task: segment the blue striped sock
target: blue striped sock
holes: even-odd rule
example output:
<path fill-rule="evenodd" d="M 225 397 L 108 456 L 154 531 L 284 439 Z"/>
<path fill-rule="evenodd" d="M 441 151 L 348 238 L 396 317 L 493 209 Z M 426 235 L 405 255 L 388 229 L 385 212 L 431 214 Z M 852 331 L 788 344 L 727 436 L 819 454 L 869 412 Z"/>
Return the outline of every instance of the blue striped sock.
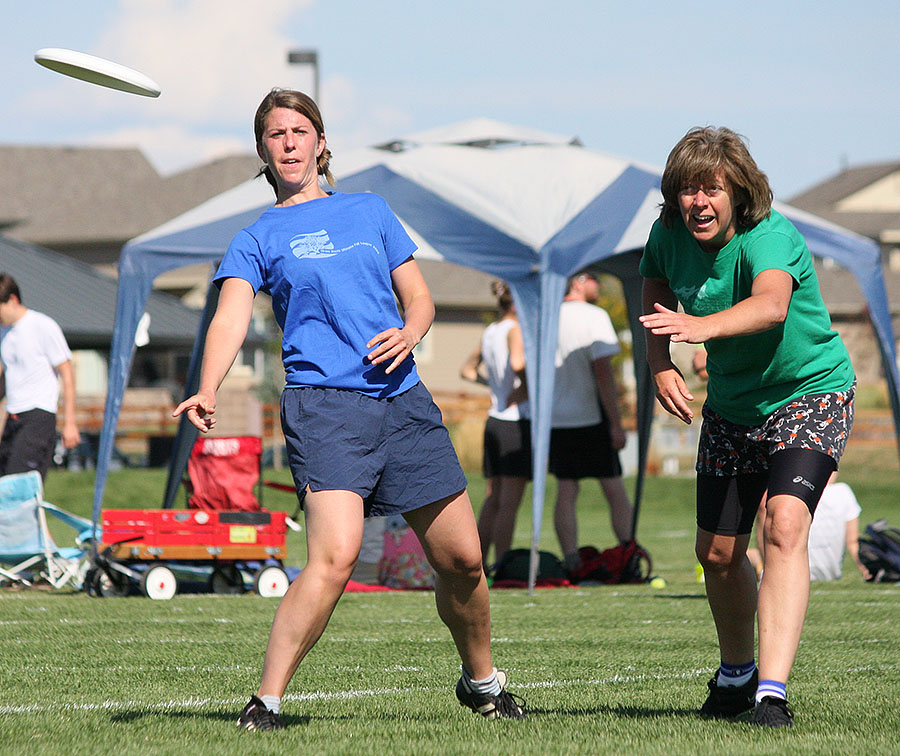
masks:
<path fill-rule="evenodd" d="M 743 685 L 750 681 L 756 668 L 755 660 L 751 659 L 749 662 L 739 665 L 733 665 L 721 663 L 717 677 L 717 685 L 721 687 L 738 687 Z"/>
<path fill-rule="evenodd" d="M 771 697 L 786 700 L 786 684 L 775 680 L 760 680 L 755 699 L 758 704 L 764 697 Z"/>

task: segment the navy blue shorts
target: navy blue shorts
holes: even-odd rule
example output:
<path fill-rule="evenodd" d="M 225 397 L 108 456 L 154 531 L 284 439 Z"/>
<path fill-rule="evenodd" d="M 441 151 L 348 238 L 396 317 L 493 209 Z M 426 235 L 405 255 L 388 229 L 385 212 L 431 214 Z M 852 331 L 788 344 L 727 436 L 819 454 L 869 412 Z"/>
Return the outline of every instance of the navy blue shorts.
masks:
<path fill-rule="evenodd" d="M 281 401 L 282 426 L 286 442 L 290 467 L 298 493 L 302 496 L 308 486 L 311 491 L 344 490 L 355 492 L 363 498 L 367 516 L 385 516 L 414 510 L 463 491 L 467 483 L 439 411 L 427 389 L 420 383 L 402 394 L 387 398 L 374 398 L 352 391 L 317 387 L 285 388 Z"/>

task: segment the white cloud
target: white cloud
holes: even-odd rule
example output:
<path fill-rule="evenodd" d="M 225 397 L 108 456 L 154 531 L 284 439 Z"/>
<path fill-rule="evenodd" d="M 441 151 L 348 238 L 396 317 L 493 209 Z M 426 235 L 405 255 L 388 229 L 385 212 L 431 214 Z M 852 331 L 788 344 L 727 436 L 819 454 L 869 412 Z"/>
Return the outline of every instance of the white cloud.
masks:
<path fill-rule="evenodd" d="M 298 75 L 286 61 L 286 53 L 296 43 L 281 31 L 287 19 L 312 6 L 314 0 L 266 0 L 260 3 L 249 3 L 232 0 L 133 0 L 119 6 L 118 14 L 98 42 L 98 53 L 142 71 L 158 82 L 163 92 L 158 103 L 157 115 L 197 124 L 240 121 L 249 124 L 250 116 L 264 93 L 271 87 L 289 85 Z"/>
<path fill-rule="evenodd" d="M 226 154 L 252 152 L 252 116 L 262 97 L 273 85 L 312 90 L 313 72 L 309 66 L 287 64 L 287 51 L 299 47 L 316 47 L 317 38 L 304 38 L 295 30 L 311 28 L 303 17 L 319 0 L 267 0 L 258 4 L 239 0 L 118 0 L 108 25 L 86 52 L 106 58 L 143 72 L 159 84 L 163 94 L 154 100 L 66 79 L 48 79 L 48 86 L 30 91 L 19 103 L 21 111 L 45 117 L 67 112 L 70 137 L 81 143 L 139 147 L 161 173 L 168 173 Z M 343 74 L 322 77 L 320 98 L 329 141 L 336 154 L 403 135 L 413 130 L 414 113 L 386 101 L 384 93 L 360 88 L 358 82 Z"/>

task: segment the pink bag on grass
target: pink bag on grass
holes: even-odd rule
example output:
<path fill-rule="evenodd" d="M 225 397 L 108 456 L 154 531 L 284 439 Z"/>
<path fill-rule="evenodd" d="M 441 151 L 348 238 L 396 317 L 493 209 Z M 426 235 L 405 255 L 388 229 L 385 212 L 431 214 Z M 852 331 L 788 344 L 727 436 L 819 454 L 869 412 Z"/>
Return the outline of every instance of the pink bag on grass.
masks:
<path fill-rule="evenodd" d="M 399 517 L 396 522 L 389 519 L 384 532 L 384 550 L 378 565 L 379 584 L 393 588 L 404 589 L 433 589 L 435 581 L 435 575 L 425 556 L 424 551 L 414 531 Z"/>

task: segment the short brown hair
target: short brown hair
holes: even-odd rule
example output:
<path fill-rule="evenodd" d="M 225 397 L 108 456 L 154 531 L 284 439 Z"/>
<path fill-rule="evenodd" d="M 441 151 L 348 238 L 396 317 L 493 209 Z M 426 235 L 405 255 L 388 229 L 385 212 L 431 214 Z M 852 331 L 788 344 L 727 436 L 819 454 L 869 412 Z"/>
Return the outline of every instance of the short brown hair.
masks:
<path fill-rule="evenodd" d="M 584 269 L 575 273 L 567 278 L 565 293 L 568 295 L 571 291 L 576 280 L 581 277 L 585 276 L 597 282 L 597 276 L 589 269 Z"/>
<path fill-rule="evenodd" d="M 261 147 L 266 118 L 273 109 L 280 108 L 285 108 L 293 110 L 308 118 L 316 132 L 317 138 L 321 138 L 324 134 L 324 123 L 318 107 L 313 99 L 304 93 L 294 90 L 274 88 L 263 98 L 256 112 L 254 119 L 254 132 L 257 147 Z M 327 145 L 317 160 L 317 174 L 324 176 L 330 185 L 334 185 L 334 179 L 329 169 L 332 154 Z M 268 166 L 263 166 L 256 175 L 264 175 L 271 186 L 277 192 L 278 188 L 274 176 Z"/>
<path fill-rule="evenodd" d="M 0 272 L 0 303 L 5 303 L 9 301 L 10 296 L 15 295 L 20 304 L 22 300 L 17 282 L 12 276 L 5 272 Z"/>
<path fill-rule="evenodd" d="M 733 188 L 735 197 L 735 224 L 740 229 L 752 228 L 769 215 L 773 196 L 766 174 L 761 171 L 752 157 L 742 136 L 725 127 L 696 127 L 687 132 L 669 154 L 662 178 L 661 187 L 664 200 L 661 206 L 660 218 L 664 226 L 671 229 L 681 216 L 678 200 L 679 192 L 686 186 L 710 181 L 717 173 L 721 173 Z"/>

